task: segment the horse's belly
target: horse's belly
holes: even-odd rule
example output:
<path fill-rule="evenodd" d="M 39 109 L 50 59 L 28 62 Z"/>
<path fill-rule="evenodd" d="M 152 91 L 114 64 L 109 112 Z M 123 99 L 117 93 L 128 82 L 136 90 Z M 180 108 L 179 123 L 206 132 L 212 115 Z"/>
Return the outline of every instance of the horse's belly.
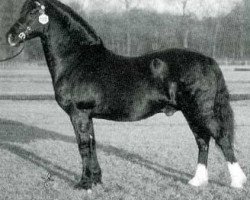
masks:
<path fill-rule="evenodd" d="M 158 100 L 160 101 L 149 101 L 137 103 L 134 105 L 133 106 L 130 113 L 130 117 L 132 120 L 130 121 L 134 121 L 144 119 L 154 115 L 155 114 L 162 112 L 163 112 L 165 105 L 166 107 L 166 102 L 164 101 Z"/>
<path fill-rule="evenodd" d="M 102 109 L 96 109 L 93 114 L 93 117 L 98 118 L 117 121 L 137 121 L 151 116 L 157 113 L 164 112 L 164 108 L 166 107 L 166 102 L 158 101 L 154 102 L 152 101 L 148 101 L 144 100 L 143 102 L 139 101 L 141 102 L 136 101 L 130 104 L 125 104 L 121 102 L 117 104 L 112 104 L 105 108 L 107 109 L 100 108 Z"/>
<path fill-rule="evenodd" d="M 114 112 L 112 113 L 94 113 L 92 117 L 95 118 L 99 119 L 103 119 L 115 121 L 124 122 L 138 121 L 146 118 L 151 116 L 155 114 L 156 113 L 129 113 L 131 114 L 125 113 L 120 113 Z"/>

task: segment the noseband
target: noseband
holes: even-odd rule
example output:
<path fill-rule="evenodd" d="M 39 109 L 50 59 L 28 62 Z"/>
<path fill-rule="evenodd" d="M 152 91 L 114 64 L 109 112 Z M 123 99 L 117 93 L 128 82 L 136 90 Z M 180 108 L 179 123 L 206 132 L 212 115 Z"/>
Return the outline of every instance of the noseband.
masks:
<path fill-rule="evenodd" d="M 19 33 L 18 37 L 23 40 L 26 38 L 26 35 L 30 34 L 28 33 L 32 31 L 31 26 L 29 26 L 25 27 L 22 23 L 18 22 L 17 23 L 18 25 L 25 29 L 25 31 L 24 31 L 20 33 Z"/>

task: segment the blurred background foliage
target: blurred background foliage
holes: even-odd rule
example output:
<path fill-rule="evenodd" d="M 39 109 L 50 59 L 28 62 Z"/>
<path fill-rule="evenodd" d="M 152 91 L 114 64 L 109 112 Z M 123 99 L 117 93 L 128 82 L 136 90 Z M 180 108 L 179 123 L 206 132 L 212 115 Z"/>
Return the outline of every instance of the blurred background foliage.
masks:
<path fill-rule="evenodd" d="M 116 0 L 123 1 L 125 8 L 124 12 L 107 12 L 97 9 L 90 12 L 86 12 L 83 5 L 76 1 L 69 2 L 68 5 L 74 9 L 78 13 L 95 29 L 97 33 L 103 40 L 107 48 L 108 48 L 119 54 L 129 56 L 136 56 L 151 51 L 168 48 L 189 48 L 203 53 L 219 60 L 226 60 L 241 61 L 250 60 L 250 0 L 245 0 L 235 3 L 234 8 L 227 13 L 219 13 L 214 16 L 204 16 L 201 18 L 186 10 L 186 6 L 189 0 L 181 0 L 180 4 L 182 12 L 178 14 L 167 12 L 160 13 L 149 9 L 143 9 L 133 6 L 136 0 Z M 6 48 L 5 33 L 8 29 L 18 17 L 22 5 L 25 0 L 0 0 L 0 40 L 1 46 L 0 50 L 1 58 L 11 53 L 10 48 Z M 23 57 L 26 60 L 39 60 L 43 59 L 43 52 L 38 38 L 27 43 Z M 92 4 L 96 3 L 96 7 L 101 6 L 100 0 L 92 0 Z"/>

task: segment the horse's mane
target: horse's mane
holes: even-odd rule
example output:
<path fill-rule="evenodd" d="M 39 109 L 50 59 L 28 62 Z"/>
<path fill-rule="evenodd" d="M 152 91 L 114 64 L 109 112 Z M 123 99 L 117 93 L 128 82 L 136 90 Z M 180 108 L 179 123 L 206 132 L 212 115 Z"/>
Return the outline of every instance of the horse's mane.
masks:
<path fill-rule="evenodd" d="M 97 36 L 97 35 L 93 28 L 80 16 L 76 13 L 73 9 L 57 0 L 44 0 L 48 3 L 54 5 L 58 8 L 59 8 L 69 14 L 64 16 L 67 17 L 69 21 L 69 23 L 73 24 L 72 21 L 73 20 L 78 23 L 86 29 L 86 30 L 94 39 L 99 40 L 101 39 Z"/>

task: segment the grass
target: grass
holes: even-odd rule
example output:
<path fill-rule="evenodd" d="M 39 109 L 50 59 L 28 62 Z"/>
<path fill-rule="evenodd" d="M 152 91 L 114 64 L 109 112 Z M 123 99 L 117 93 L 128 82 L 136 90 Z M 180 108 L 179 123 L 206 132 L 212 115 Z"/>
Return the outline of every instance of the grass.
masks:
<path fill-rule="evenodd" d="M 55 92 L 53 92 L 52 82 L 50 77 L 48 68 L 44 64 L 36 63 L 7 63 L 3 62 L 5 63 L 0 63 L 0 95 L 51 95 Z"/>
<path fill-rule="evenodd" d="M 121 123 L 102 120 L 94 120 L 95 128 L 98 145 L 98 156 L 103 172 L 103 185 L 94 187 L 91 197 L 86 192 L 74 190 L 73 186 L 80 179 L 81 171 L 81 162 L 71 125 L 68 118 L 60 109 L 54 101 L 1 101 L 0 107 L 1 111 L 0 116 L 0 155 L 1 159 L 0 170 L 0 193 L 3 199 L 18 199 L 23 200 L 36 199 L 57 199 L 61 200 L 72 199 L 96 199 L 100 200 L 121 199 L 200 199 L 204 200 L 215 199 L 250 199 L 250 186 L 248 182 L 244 190 L 236 190 L 229 187 L 230 179 L 224 159 L 212 141 L 209 159 L 209 166 L 210 182 L 207 187 L 197 188 L 190 187 L 187 183 L 194 173 L 197 159 L 197 148 L 193 136 L 180 112 L 169 118 L 160 114 L 143 121 L 130 123 Z M 249 125 L 250 101 L 240 101 L 232 103 L 236 116 L 236 134 L 237 156 L 248 177 L 250 173 L 249 162 L 250 149 L 249 144 L 250 137 L 248 133 Z M 49 172 L 52 177 L 52 181 L 46 181 Z"/>
<path fill-rule="evenodd" d="M 173 200 L 213 200 L 241 200 L 250 199 L 250 185 L 249 180 L 243 190 L 230 189 L 230 179 L 226 164 L 222 155 L 212 140 L 209 157 L 209 171 L 210 181 L 208 186 L 200 188 L 193 188 L 186 183 L 194 175 L 197 159 L 198 150 L 192 134 L 182 114 L 178 112 L 172 118 L 161 114 L 156 115 L 146 120 L 130 123 L 121 123 L 96 119 L 94 123 L 98 147 L 98 158 L 103 171 L 103 185 L 94 187 L 92 195 L 88 195 L 85 191 L 74 190 L 73 186 L 79 181 L 81 173 L 81 162 L 70 121 L 66 115 L 53 100 L 40 99 L 53 96 L 53 91 L 47 67 L 32 63 L 8 64 L 0 66 L 0 130 L 0 200 L 14 199 L 23 200 L 72 200 L 85 199 L 108 200 L 160 200 L 164 199 Z M 235 113 L 236 129 L 236 152 L 240 163 L 247 176 L 250 176 L 250 163 L 249 159 L 250 151 L 249 143 L 250 139 L 249 131 L 250 121 L 250 100 L 232 102 Z M 230 90 L 236 100 L 247 99 L 250 87 L 249 72 L 236 71 L 226 68 L 222 68 Z"/>

